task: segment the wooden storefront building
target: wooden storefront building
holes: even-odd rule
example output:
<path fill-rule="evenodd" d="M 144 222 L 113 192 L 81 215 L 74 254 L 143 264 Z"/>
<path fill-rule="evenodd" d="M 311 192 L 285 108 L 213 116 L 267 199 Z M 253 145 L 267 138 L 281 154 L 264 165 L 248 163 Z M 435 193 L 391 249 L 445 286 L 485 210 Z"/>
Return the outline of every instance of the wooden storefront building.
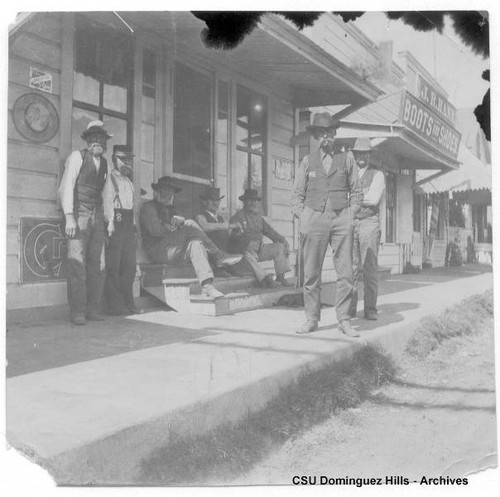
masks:
<path fill-rule="evenodd" d="M 189 12 L 98 12 L 94 13 L 41 13 L 21 15 L 10 31 L 8 111 L 7 234 L 7 311 L 12 314 L 66 304 L 66 288 L 62 262 L 65 244 L 60 222 L 62 216 L 57 201 L 57 191 L 66 158 L 70 152 L 83 146 L 80 136 L 90 120 L 101 119 L 113 137 L 108 144 L 107 158 L 114 144 L 128 144 L 135 153 L 134 183 L 136 187 L 137 204 L 152 197 L 151 183 L 163 175 L 174 175 L 183 189 L 176 204 L 188 218 L 199 209 L 199 192 L 207 185 L 216 185 L 225 196 L 223 208 L 227 217 L 239 208 L 238 198 L 245 187 L 257 188 L 262 194 L 264 213 L 273 225 L 297 248 L 297 228 L 289 209 L 289 195 L 299 158 L 299 144 L 292 139 L 299 133 L 299 111 L 306 108 L 331 105 L 352 111 L 376 100 L 383 91 L 360 76 L 334 54 L 330 53 L 277 15 L 265 15 L 254 31 L 234 50 L 215 50 L 205 46 L 200 35 L 206 25 Z"/>

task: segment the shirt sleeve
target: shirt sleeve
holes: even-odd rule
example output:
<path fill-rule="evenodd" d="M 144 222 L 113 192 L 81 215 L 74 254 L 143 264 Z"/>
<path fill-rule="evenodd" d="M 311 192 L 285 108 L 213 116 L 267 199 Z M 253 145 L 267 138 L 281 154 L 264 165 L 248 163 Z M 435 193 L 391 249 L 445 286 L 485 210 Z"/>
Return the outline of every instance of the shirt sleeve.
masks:
<path fill-rule="evenodd" d="M 308 160 L 308 156 L 305 156 L 300 164 L 295 176 L 295 180 L 291 191 L 290 198 L 290 202 L 291 210 L 294 215 L 298 217 L 304 208 L 306 192 L 307 182 L 307 176 L 309 167 Z"/>
<path fill-rule="evenodd" d="M 382 197 L 383 193 L 385 189 L 385 181 L 384 174 L 380 171 L 376 171 L 371 184 L 370 183 L 370 187 L 363 192 L 363 206 L 374 206 L 378 205 Z"/>
<path fill-rule="evenodd" d="M 75 151 L 70 154 L 66 160 L 62 179 L 58 191 L 59 198 L 63 212 L 65 215 L 73 213 L 74 207 L 74 188 L 83 163 L 80 152 L 79 151 Z"/>
<path fill-rule="evenodd" d="M 111 177 L 112 173 L 108 173 L 105 184 L 102 192 L 103 204 L 104 217 L 107 222 L 114 220 L 114 206 L 115 190 L 112 181 Z"/>
<path fill-rule="evenodd" d="M 349 199 L 349 204 L 351 209 L 352 215 L 358 212 L 362 204 L 363 198 L 363 193 L 359 177 L 358 167 L 353 155 L 352 152 L 347 152 L 346 164 L 349 174 L 349 190 L 350 194 Z"/>

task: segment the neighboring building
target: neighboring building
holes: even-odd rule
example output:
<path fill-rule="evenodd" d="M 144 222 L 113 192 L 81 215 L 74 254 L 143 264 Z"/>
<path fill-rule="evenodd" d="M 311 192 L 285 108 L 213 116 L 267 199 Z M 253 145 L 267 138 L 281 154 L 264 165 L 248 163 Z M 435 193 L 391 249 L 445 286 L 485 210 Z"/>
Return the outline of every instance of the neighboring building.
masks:
<path fill-rule="evenodd" d="M 416 178 L 421 185 L 418 191 L 421 195 L 421 202 L 426 206 L 428 211 L 432 212 L 433 207 L 437 204 L 441 207 L 438 213 L 437 233 L 436 240 L 428 253 L 427 262 L 433 266 L 442 266 L 456 263 L 451 254 L 452 244 L 456 245 L 460 250 L 460 259 L 464 262 L 492 263 L 492 198 L 491 194 L 492 176 L 491 165 L 481 160 L 464 144 L 460 146 L 458 158 L 460 162 L 460 168 L 428 181 L 422 174 Z M 429 222 L 426 229 L 428 234 L 431 227 Z M 481 141 L 474 139 L 475 144 Z"/>
<path fill-rule="evenodd" d="M 128 144 L 136 154 L 134 179 L 138 204 L 141 187 L 146 191 L 145 199 L 152 197 L 151 183 L 167 173 L 176 177 L 183 189 L 178 202 L 181 210 L 190 217 L 198 207 L 198 194 L 206 185 L 213 184 L 225 195 L 225 210 L 229 216 L 239 207 L 238 198 L 245 187 L 257 188 L 262 194 L 265 213 L 278 231 L 296 244 L 296 227 L 289 210 L 289 192 L 300 157 L 299 145 L 292 140 L 299 133 L 299 109 L 332 105 L 350 112 L 376 100 L 382 91 L 354 71 L 343 57 L 343 52 L 357 51 L 362 54 L 364 49 L 348 43 L 335 51 L 328 52 L 277 15 L 267 15 L 237 49 L 225 51 L 205 48 L 200 35 L 206 25 L 188 12 L 124 12 L 117 15 L 111 12 L 88 13 L 41 13 L 22 15 L 10 31 L 7 201 L 7 311 L 12 315 L 66 303 L 66 287 L 61 266 L 65 242 L 61 227 L 56 193 L 65 159 L 72 149 L 83 147 L 80 135 L 89 121 L 100 118 L 114 137 L 108 144 L 108 154 L 114 144 Z M 347 38 L 352 29 L 336 22 L 329 32 L 337 38 Z"/>

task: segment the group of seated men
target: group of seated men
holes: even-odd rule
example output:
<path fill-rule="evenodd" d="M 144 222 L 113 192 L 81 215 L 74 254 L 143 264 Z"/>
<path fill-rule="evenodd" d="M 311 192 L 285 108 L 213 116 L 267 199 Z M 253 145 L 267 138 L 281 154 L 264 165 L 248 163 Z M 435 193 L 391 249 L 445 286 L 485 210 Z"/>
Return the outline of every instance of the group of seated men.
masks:
<path fill-rule="evenodd" d="M 288 260 L 289 246 L 285 238 L 272 228 L 262 216 L 260 206 L 261 198 L 255 189 L 247 189 L 239 199 L 244 205 L 228 222 L 219 213 L 221 198 L 219 188 L 207 187 L 200 197 L 202 209 L 193 220 L 185 218 L 175 207 L 174 198 L 181 190 L 172 177 L 164 176 L 151 185 L 156 197 L 143 205 L 140 216 L 143 247 L 153 262 L 172 264 L 184 261 L 192 264 L 201 285 L 202 295 L 213 298 L 224 295 L 213 286 L 214 276 L 239 276 L 252 273 L 262 287 L 270 288 L 293 285 L 284 278 L 290 268 Z M 274 260 L 276 279 L 262 269 L 258 262 Z M 268 237 L 274 243 L 263 243 L 264 236 Z"/>

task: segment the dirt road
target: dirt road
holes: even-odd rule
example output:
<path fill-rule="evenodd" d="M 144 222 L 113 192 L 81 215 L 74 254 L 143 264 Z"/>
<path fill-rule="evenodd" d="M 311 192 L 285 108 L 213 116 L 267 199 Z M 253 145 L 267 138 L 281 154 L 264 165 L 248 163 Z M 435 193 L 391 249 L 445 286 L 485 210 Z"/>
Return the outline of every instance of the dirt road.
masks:
<path fill-rule="evenodd" d="M 439 348 L 425 359 L 418 360 L 404 356 L 400 363 L 401 368 L 397 381 L 374 393 L 370 399 L 357 408 L 344 411 L 299 438 L 287 442 L 279 451 L 260 463 L 250 473 L 229 483 L 236 485 L 265 484 L 291 484 L 295 475 L 342 477 L 384 477 L 388 475 L 398 475 L 419 481 L 425 475 L 434 477 L 441 475 L 453 477 L 465 476 L 482 468 L 495 467 L 497 458 L 495 410 L 493 322 L 491 320 L 480 326 L 475 335 L 451 339 L 443 342 Z"/>

